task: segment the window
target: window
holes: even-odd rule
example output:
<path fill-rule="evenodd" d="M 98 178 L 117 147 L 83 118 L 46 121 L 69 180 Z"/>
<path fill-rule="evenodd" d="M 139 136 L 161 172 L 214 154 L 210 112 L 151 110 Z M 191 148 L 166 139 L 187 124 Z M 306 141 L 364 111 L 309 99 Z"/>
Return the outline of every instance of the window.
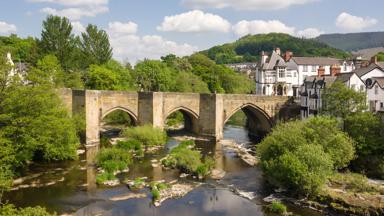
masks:
<path fill-rule="evenodd" d="M 303 72 L 308 72 L 308 67 L 309 66 L 305 65 L 303 67 Z"/>
<path fill-rule="evenodd" d="M 278 74 L 279 78 L 285 78 L 285 69 L 281 68 L 279 68 L 278 71 L 279 73 Z"/>
<path fill-rule="evenodd" d="M 377 96 L 379 88 L 376 84 L 375 89 L 375 93 Z"/>
<path fill-rule="evenodd" d="M 297 72 L 294 72 L 294 77 L 297 77 Z"/>
<path fill-rule="evenodd" d="M 365 86 L 364 85 L 360 85 L 360 92 L 363 92 L 365 90 Z"/>
<path fill-rule="evenodd" d="M 384 103 L 382 101 L 380 104 L 381 109 L 382 108 L 384 108 Z"/>
<path fill-rule="evenodd" d="M 312 67 L 312 72 L 316 72 L 317 70 L 316 71 L 317 67 L 318 66 L 314 65 Z"/>
<path fill-rule="evenodd" d="M 351 87 L 351 89 L 356 90 L 356 84 L 352 84 Z"/>

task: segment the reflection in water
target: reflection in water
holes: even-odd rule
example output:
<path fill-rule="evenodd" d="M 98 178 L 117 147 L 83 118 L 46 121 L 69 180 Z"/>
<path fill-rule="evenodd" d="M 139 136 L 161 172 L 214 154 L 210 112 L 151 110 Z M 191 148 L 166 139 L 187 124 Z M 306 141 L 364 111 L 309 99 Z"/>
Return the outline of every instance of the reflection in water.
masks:
<path fill-rule="evenodd" d="M 220 145 L 204 142 L 197 142 L 197 146 L 204 155 L 214 156 L 217 168 L 225 170 L 227 174 L 221 181 L 208 180 L 201 186 L 179 199 L 171 199 L 164 202 L 161 206 L 156 208 L 152 204 L 148 189 L 144 189 L 140 191 L 148 194 L 148 198 L 135 199 L 113 202 L 108 200 L 114 196 L 132 193 L 125 185 L 112 188 L 96 187 L 94 160 L 97 148 L 87 148 L 86 161 L 74 162 L 67 166 L 60 175 L 65 177 L 65 181 L 54 185 L 41 188 L 30 188 L 14 191 L 5 197 L 18 206 L 42 205 L 48 209 L 60 213 L 72 213 L 76 211 L 76 215 L 164 215 L 174 216 L 231 215 L 268 215 L 263 209 L 264 204 L 262 198 L 268 195 L 263 193 L 265 188 L 261 170 L 256 167 L 250 167 L 245 163 L 233 152 L 222 149 Z M 181 181 L 197 181 L 193 179 L 180 179 L 178 170 L 164 170 L 160 167 L 152 167 L 151 159 L 159 160 L 165 156 L 170 149 L 176 146 L 178 142 L 171 139 L 164 150 L 153 154 L 149 154 L 139 160 L 135 160 L 128 173 L 118 175 L 119 180 L 133 179 L 137 177 L 148 177 L 147 181 L 158 180 L 164 180 L 168 182 L 177 179 Z M 247 131 L 242 128 L 226 127 L 224 135 L 225 139 L 233 139 L 240 143 L 249 142 Z M 310 210 L 290 208 L 298 215 L 316 216 L 321 214 Z M 232 191 L 245 191 L 255 194 L 255 199 L 249 200 L 241 197 Z M 41 169 L 53 170 L 58 166 L 49 168 L 45 167 Z"/>

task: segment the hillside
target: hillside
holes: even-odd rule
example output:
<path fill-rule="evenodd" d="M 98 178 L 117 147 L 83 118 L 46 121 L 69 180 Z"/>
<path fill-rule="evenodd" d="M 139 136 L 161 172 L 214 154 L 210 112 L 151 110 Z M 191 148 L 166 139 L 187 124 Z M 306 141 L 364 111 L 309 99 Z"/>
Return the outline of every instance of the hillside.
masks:
<path fill-rule="evenodd" d="M 365 32 L 363 33 L 359 33 L 337 34 L 327 34 L 319 36 L 316 40 L 345 51 L 355 51 L 363 49 L 379 47 L 384 47 L 384 32 Z"/>
<path fill-rule="evenodd" d="M 241 38 L 235 42 L 213 47 L 201 52 L 217 63 L 222 64 L 242 62 L 255 61 L 259 59 L 259 54 L 263 51 L 269 52 L 278 46 L 283 52 L 289 50 L 293 52 L 295 56 L 320 56 L 344 58 L 349 56 L 349 54 L 313 39 L 305 39 L 293 37 L 287 34 L 275 33 L 268 34 L 250 35 Z"/>

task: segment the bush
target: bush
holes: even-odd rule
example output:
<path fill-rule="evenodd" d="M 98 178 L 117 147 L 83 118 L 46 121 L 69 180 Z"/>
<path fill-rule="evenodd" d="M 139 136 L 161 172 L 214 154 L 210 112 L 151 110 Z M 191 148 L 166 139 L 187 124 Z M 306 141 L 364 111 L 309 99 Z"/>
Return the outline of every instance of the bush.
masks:
<path fill-rule="evenodd" d="M 278 214 L 286 214 L 287 212 L 287 207 L 285 205 L 278 201 L 274 201 L 269 205 L 268 206 L 268 210 L 273 213 Z"/>
<path fill-rule="evenodd" d="M 136 140 L 140 142 L 145 146 L 147 147 L 165 145 L 167 140 L 167 136 L 165 132 L 162 130 L 158 128 L 154 128 L 153 126 L 149 125 L 144 125 L 146 126 L 132 127 L 128 128 L 124 130 L 123 135 L 128 138 Z"/>
<path fill-rule="evenodd" d="M 38 206 L 37 207 L 17 208 L 14 206 L 10 204 L 6 204 L 4 205 L 0 205 L 0 216 L 44 216 L 54 216 L 57 214 L 55 213 L 52 214 L 48 212 L 47 213 L 46 209 Z"/>
<path fill-rule="evenodd" d="M 142 149 L 142 145 L 139 141 L 132 139 L 124 141 L 118 141 L 117 143 L 117 147 L 121 149 L 128 150 L 133 150 L 135 151 L 140 150 Z"/>
<path fill-rule="evenodd" d="M 278 125 L 258 146 L 257 151 L 260 158 L 263 170 L 268 180 L 274 185 L 278 187 L 282 187 L 290 190 L 290 192 L 299 195 L 316 195 L 326 181 L 328 176 L 332 174 L 333 170 L 345 167 L 354 156 L 353 141 L 337 127 L 337 121 L 330 118 L 322 117 L 318 117 L 303 121 L 294 121 Z"/>
<path fill-rule="evenodd" d="M 206 158 L 204 164 L 202 161 L 202 157 L 200 152 L 192 149 L 195 145 L 194 141 L 188 140 L 190 141 L 183 141 L 176 147 L 171 151 L 167 158 L 162 161 L 162 164 L 167 167 L 177 168 L 183 172 L 192 174 L 200 176 L 205 176 L 209 174 L 209 172 L 213 167 L 215 163 L 212 158 Z"/>
<path fill-rule="evenodd" d="M 112 173 L 119 170 L 121 171 L 125 169 L 131 164 L 132 160 L 131 153 L 123 149 L 120 149 L 116 147 L 111 147 L 113 148 L 107 148 L 101 149 L 96 158 L 96 162 L 97 166 L 102 168 L 106 171 Z"/>
<path fill-rule="evenodd" d="M 96 183 L 100 185 L 101 184 L 102 184 L 107 181 L 115 180 L 116 179 L 115 175 L 112 175 L 114 174 L 107 172 L 103 172 L 105 173 L 98 174 L 96 177 Z"/>
<path fill-rule="evenodd" d="M 160 198 L 160 193 L 158 189 L 156 188 L 152 188 L 151 190 L 152 198 L 154 201 L 157 200 L 161 199 Z"/>

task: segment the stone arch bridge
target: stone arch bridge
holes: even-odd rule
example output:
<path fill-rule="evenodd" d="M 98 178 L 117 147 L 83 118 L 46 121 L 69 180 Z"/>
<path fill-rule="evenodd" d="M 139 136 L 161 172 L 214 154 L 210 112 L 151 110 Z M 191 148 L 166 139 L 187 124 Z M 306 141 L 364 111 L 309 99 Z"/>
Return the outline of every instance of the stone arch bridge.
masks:
<path fill-rule="evenodd" d="M 239 94 L 209 94 L 187 93 L 149 92 L 104 91 L 88 90 L 81 90 L 61 89 L 60 94 L 68 110 L 72 113 L 81 112 L 85 112 L 86 124 L 86 145 L 94 145 L 99 143 L 100 124 L 103 118 L 110 113 L 116 110 L 121 110 L 129 113 L 136 126 L 137 125 L 153 124 L 152 125 L 163 129 L 168 116 L 174 112 L 179 111 L 183 113 L 185 121 L 185 128 L 199 135 L 210 137 L 218 140 L 222 138 L 224 125 L 234 113 L 241 110 L 247 115 L 248 121 L 248 126 L 250 131 L 257 134 L 264 134 L 268 133 L 276 122 L 288 116 L 285 110 L 291 104 L 288 97 L 276 96 L 241 95 Z"/>

